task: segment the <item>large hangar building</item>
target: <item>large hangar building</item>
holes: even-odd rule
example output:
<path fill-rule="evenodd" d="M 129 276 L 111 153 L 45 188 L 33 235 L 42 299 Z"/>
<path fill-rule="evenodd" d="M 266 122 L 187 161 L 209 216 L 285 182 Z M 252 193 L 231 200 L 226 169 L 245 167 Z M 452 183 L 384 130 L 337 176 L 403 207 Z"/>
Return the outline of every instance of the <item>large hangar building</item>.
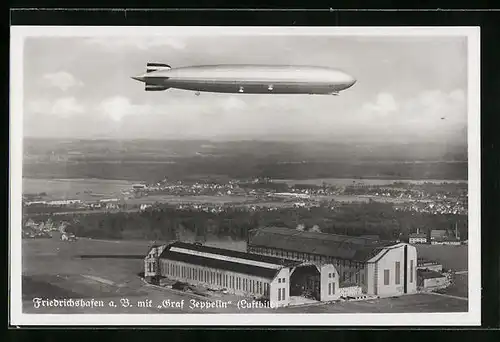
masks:
<path fill-rule="evenodd" d="M 158 283 L 162 277 L 181 282 L 216 290 L 225 290 L 232 294 L 259 299 L 267 300 L 272 307 L 286 306 L 290 304 L 291 297 L 300 297 L 307 293 L 314 299 L 320 301 L 330 301 L 339 299 L 341 295 L 339 288 L 339 276 L 333 264 L 318 264 L 285 258 L 261 255 L 216 248 L 195 244 L 179 242 L 175 242 L 168 245 L 153 246 L 145 258 L 145 277 L 149 282 Z"/>
<path fill-rule="evenodd" d="M 247 243 L 247 252 L 262 255 L 318 264 L 333 264 L 338 272 L 340 287 L 345 287 L 355 285 L 361 287 L 363 293 L 373 296 L 393 296 L 416 293 L 417 289 L 417 252 L 414 246 L 404 243 L 397 243 L 349 236 L 328 234 L 277 227 L 266 227 L 250 231 Z"/>

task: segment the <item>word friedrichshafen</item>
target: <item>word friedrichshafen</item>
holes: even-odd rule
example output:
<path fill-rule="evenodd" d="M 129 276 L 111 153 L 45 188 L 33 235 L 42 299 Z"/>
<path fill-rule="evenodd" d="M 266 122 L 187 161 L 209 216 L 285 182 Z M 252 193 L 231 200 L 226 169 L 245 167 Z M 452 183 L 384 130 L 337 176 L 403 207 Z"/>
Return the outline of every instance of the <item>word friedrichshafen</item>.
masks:
<path fill-rule="evenodd" d="M 44 300 L 40 298 L 34 298 L 33 301 L 34 308 L 47 307 L 76 307 L 89 308 L 104 307 L 104 302 L 99 300 L 99 301 L 92 299 L 88 300 L 80 299 L 58 299 Z"/>

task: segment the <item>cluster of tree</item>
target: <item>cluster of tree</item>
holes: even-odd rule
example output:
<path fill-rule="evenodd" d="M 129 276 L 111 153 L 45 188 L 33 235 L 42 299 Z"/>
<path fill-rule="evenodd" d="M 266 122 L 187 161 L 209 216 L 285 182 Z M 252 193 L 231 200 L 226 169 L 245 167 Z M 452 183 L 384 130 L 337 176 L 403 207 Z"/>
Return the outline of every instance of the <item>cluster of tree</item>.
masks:
<path fill-rule="evenodd" d="M 84 216 L 61 215 L 53 218 L 70 222 L 67 231 L 83 237 L 114 239 L 133 239 L 168 240 L 177 238 L 184 231 L 189 231 L 201 240 L 212 235 L 240 240 L 246 239 L 249 230 L 257 227 L 270 226 L 288 227 L 294 229 L 300 225 L 309 228 L 316 226 L 315 230 L 327 233 L 357 236 L 364 235 L 377 235 L 382 239 L 404 239 L 418 228 L 422 231 L 433 229 L 454 229 L 456 223 L 462 239 L 467 239 L 467 217 L 456 215 L 434 215 L 423 213 L 393 211 L 391 204 L 371 203 L 342 205 L 333 210 L 325 206 L 308 209 L 283 208 L 273 211 L 250 211 L 231 207 L 220 213 L 210 213 L 193 210 L 177 210 L 173 208 L 153 209 L 141 212 L 98 213 Z"/>

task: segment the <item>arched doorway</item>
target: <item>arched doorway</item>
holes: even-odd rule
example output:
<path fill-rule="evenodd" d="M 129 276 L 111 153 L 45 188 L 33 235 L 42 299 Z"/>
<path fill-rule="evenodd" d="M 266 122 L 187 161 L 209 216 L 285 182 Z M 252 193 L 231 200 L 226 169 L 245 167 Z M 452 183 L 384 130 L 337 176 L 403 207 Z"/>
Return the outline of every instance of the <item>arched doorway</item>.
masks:
<path fill-rule="evenodd" d="M 301 265 L 303 266 L 298 266 L 294 269 L 292 271 L 290 278 L 290 296 L 303 297 L 320 301 L 321 288 L 320 273 L 315 265 Z"/>

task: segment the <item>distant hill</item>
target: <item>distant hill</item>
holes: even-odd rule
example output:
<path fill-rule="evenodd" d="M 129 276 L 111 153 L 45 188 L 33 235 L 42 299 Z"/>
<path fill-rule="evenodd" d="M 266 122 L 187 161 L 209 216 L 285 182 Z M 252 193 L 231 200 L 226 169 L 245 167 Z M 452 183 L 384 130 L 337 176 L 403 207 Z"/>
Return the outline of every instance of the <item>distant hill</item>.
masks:
<path fill-rule="evenodd" d="M 35 178 L 90 178 L 157 181 L 166 177 L 173 179 L 185 179 L 208 176 L 239 178 L 267 177 L 277 179 L 346 178 L 436 179 L 451 179 L 456 180 L 467 179 L 467 148 L 460 146 L 421 144 L 350 144 L 318 142 L 239 141 L 177 140 L 78 140 L 26 139 L 24 147 L 24 163 L 23 176 Z"/>
<path fill-rule="evenodd" d="M 69 140 L 26 138 L 24 142 L 24 152 L 31 154 L 49 154 L 53 152 L 57 154 L 66 154 L 70 151 L 80 152 L 84 155 L 99 154 L 108 157 L 131 154 L 146 154 L 171 157 L 171 156 L 182 157 L 204 154 L 227 156 L 249 156 L 259 158 L 271 157 L 281 161 L 305 160 L 312 161 L 364 161 L 368 160 L 389 161 L 467 161 L 467 146 L 429 143 L 409 144 L 366 143 L 340 143 L 305 141 L 300 142 L 288 141 L 260 141 L 252 140 L 240 141 L 178 140 L 84 140 L 79 139 Z"/>

